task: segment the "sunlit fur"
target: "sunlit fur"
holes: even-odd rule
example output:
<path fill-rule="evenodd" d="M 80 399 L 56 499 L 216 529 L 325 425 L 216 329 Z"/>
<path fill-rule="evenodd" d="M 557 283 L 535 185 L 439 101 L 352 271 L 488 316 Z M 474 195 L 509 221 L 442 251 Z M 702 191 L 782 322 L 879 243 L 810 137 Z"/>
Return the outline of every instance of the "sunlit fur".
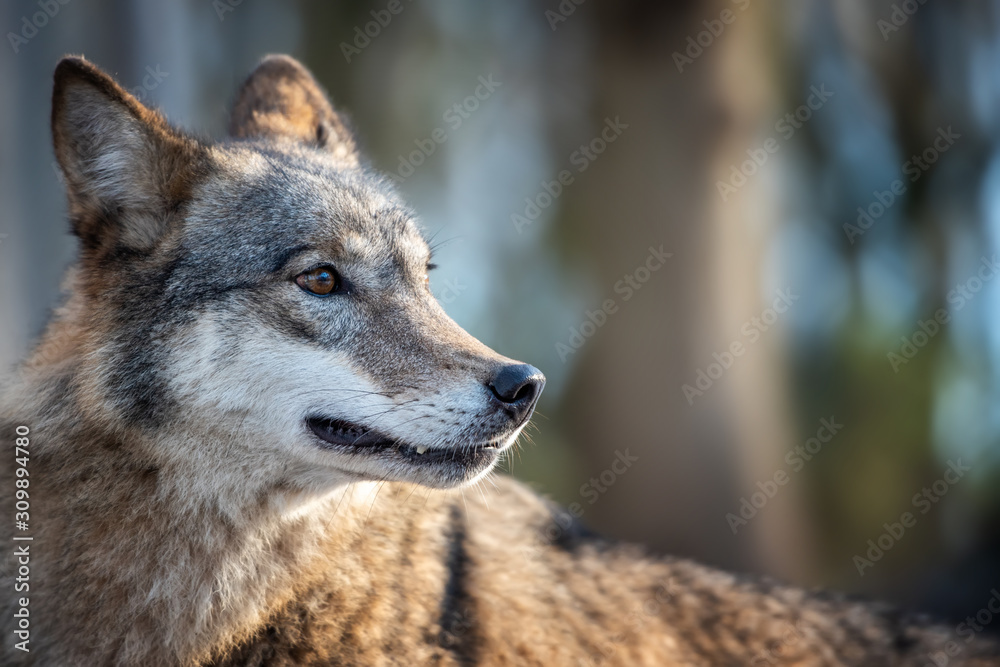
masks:
<path fill-rule="evenodd" d="M 228 140 L 213 144 L 181 134 L 84 59 L 66 59 L 56 68 L 52 124 L 56 155 L 67 181 L 70 224 L 80 243 L 79 259 L 66 276 L 64 300 L 35 350 L 5 386 L 0 434 L 9 446 L 19 425 L 30 428 L 30 653 L 17 651 L 11 639 L 16 559 L 4 560 L 0 613 L 4 629 L 0 663 L 48 665 L 651 665 L 921 665 L 951 637 L 946 630 L 885 608 L 739 578 L 683 561 L 647 559 L 639 550 L 600 539 L 525 487 L 482 466 L 462 466 L 457 455 L 478 443 L 501 442 L 507 457 L 522 429 L 491 398 L 488 381 L 506 360 L 450 321 L 425 286 L 428 249 L 412 213 L 387 181 L 367 168 L 348 126 L 307 71 L 291 58 L 267 57 L 237 93 Z M 380 450 L 362 456 L 330 449 L 305 425 L 317 415 L 363 425 L 401 443 L 453 455 L 435 466 Z M 351 284 L 351 292 L 318 299 L 295 284 L 295 275 L 328 262 Z M 948 664 L 996 665 L 997 647 L 979 637 Z M 13 517 L 13 476 L 8 462 L 0 476 L 5 517 Z M 10 522 L 4 519 L 0 536 L 10 546 Z"/>

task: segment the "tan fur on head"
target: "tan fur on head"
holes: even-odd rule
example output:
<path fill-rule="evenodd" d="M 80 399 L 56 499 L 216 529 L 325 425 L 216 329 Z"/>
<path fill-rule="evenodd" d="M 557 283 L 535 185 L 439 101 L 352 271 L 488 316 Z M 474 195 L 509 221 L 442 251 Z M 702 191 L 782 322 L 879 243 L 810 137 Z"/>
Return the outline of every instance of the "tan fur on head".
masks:
<path fill-rule="evenodd" d="M 283 55 L 271 55 L 265 57 L 239 90 L 231 115 L 230 135 L 237 138 L 289 139 L 331 151 L 336 157 L 350 164 L 358 165 L 358 155 L 356 143 L 344 120 L 334 111 L 321 87 L 307 70 L 294 59 Z"/>

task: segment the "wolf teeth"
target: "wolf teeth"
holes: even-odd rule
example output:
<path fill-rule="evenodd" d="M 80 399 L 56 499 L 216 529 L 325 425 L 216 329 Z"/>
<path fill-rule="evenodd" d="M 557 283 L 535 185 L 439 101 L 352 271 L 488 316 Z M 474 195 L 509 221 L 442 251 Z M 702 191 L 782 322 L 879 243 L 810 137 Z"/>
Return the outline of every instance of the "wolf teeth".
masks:
<path fill-rule="evenodd" d="M 423 454 L 429 449 L 425 446 L 417 446 L 416 449 L 417 454 Z"/>

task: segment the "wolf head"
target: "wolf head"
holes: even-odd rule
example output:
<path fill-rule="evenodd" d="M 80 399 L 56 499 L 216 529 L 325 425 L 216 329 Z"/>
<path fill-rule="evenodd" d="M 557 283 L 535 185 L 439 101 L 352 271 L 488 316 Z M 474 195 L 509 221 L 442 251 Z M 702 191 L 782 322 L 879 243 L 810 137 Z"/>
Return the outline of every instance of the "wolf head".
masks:
<path fill-rule="evenodd" d="M 195 455 L 208 466 L 240 465 L 294 486 L 319 486 L 351 480 L 400 480 L 447 488 L 483 476 L 523 430 L 545 382 L 538 369 L 501 357 L 465 332 L 446 315 L 428 289 L 429 250 L 412 213 L 386 180 L 363 167 L 355 139 L 312 76 L 293 58 L 275 56 L 264 59 L 236 95 L 228 141 L 213 144 L 183 134 L 136 100 L 100 70 L 81 58 L 65 58 L 56 68 L 52 120 L 55 151 L 66 181 L 72 230 L 80 242 L 80 262 L 69 278 L 70 304 L 82 333 L 81 370 L 74 381 L 85 399 L 88 418 L 120 433 L 140 435 L 151 457 L 164 461 Z"/>

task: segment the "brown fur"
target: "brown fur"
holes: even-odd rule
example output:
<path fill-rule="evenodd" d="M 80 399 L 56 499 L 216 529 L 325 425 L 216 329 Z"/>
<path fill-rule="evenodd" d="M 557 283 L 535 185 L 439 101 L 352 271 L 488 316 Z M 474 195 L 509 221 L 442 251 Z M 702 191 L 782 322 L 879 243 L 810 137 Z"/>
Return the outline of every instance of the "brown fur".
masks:
<path fill-rule="evenodd" d="M 184 404 L 154 369 L 195 353 L 191 322 L 156 318 L 185 299 L 203 299 L 202 318 L 235 288 L 222 284 L 225 265 L 203 267 L 216 278 L 190 292 L 171 278 L 195 224 L 187 213 L 197 193 L 226 193 L 228 163 L 255 160 L 252 145 L 219 150 L 179 134 L 86 61 L 74 58 L 57 68 L 52 122 L 57 154 L 69 181 L 71 216 L 83 249 L 79 265 L 66 276 L 67 299 L 34 352 L 5 389 L 0 437 L 12 444 L 18 424 L 31 428 L 31 653 L 16 651 L 6 629 L 0 657 L 2 664 L 179 666 L 220 665 L 923 665 L 953 637 L 947 629 L 884 607 L 737 577 L 681 560 L 648 558 L 638 549 L 598 538 L 520 484 L 504 477 L 478 490 L 438 491 L 402 482 L 332 481 L 288 453 L 272 451 L 254 429 L 256 415 L 242 413 L 236 425 L 206 397 Z M 288 58 L 266 60 L 240 94 L 233 120 L 236 134 L 290 151 L 295 159 L 333 150 L 331 159 L 351 170 L 357 150 L 308 72 Z M 421 381 L 419 366 L 402 367 L 414 357 L 450 378 L 475 372 L 499 358 L 453 324 L 416 290 L 422 284 L 411 253 L 422 254 L 403 219 L 374 230 L 412 249 L 392 254 L 390 266 L 401 267 L 409 311 L 395 311 L 376 299 L 372 306 L 421 324 L 415 333 L 398 322 L 382 325 L 403 351 L 388 351 L 367 340 L 356 344 L 368 372 Z M 266 325 L 270 338 L 300 336 L 310 346 L 318 333 L 289 324 L 298 313 L 276 301 L 284 286 L 264 282 L 250 313 L 263 313 L 264 324 L 241 319 L 238 334 L 253 338 Z M 949 665 L 998 665 L 1000 647 L 978 636 Z M 12 619 L 14 562 L 4 561 L 0 617 Z M 13 471 L 6 465 L 0 473 L 3 512 L 13 515 Z M 93 141 L 110 160 L 102 171 L 78 156 Z M 236 248 L 237 266 L 251 276 L 253 244 Z M 117 159 L 143 168 L 116 173 Z M 224 363 L 236 350 L 219 346 Z M 324 122 L 334 131 L 317 142 Z M 122 132 L 137 141 L 116 141 Z"/>
<path fill-rule="evenodd" d="M 334 111 L 321 87 L 304 67 L 292 58 L 285 56 L 271 56 L 265 58 L 253 77 L 249 78 L 239 91 L 231 116 L 230 135 L 240 138 L 253 138 L 288 139 L 320 148 L 326 148 L 349 164 L 357 164 L 357 145 L 343 118 Z"/>

